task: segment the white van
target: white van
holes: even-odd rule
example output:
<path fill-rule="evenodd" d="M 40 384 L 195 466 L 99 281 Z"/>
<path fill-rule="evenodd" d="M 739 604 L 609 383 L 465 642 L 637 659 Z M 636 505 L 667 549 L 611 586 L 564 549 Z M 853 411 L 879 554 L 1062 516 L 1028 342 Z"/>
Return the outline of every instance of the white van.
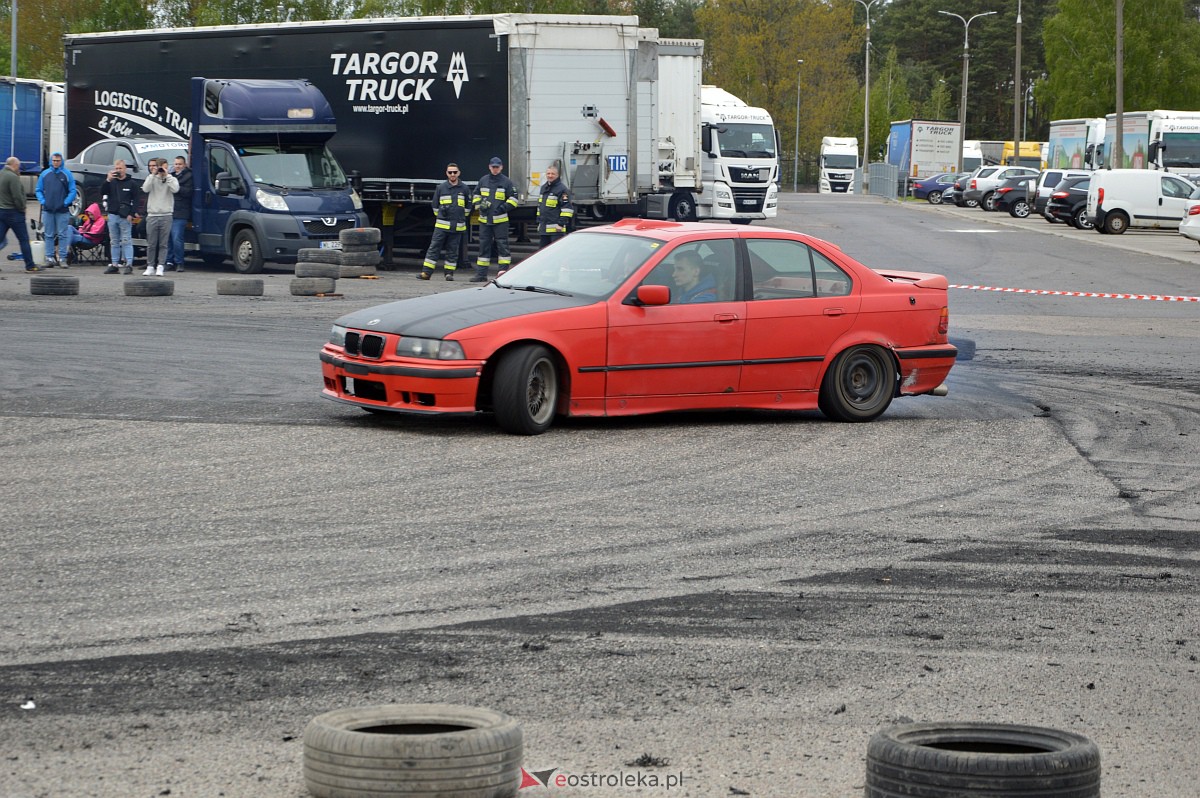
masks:
<path fill-rule="evenodd" d="M 1086 213 L 1093 221 L 1098 232 L 1121 235 L 1128 228 L 1168 229 L 1176 232 L 1185 213 L 1189 198 L 1196 187 L 1192 182 L 1177 175 L 1157 170 L 1135 169 L 1098 170 L 1092 175 L 1088 193 Z"/>

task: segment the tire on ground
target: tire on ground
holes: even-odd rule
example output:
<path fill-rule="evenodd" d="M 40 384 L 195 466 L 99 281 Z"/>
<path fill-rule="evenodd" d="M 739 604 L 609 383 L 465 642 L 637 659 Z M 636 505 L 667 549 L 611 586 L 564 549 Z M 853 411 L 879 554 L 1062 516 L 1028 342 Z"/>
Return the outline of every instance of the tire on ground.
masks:
<path fill-rule="evenodd" d="M 218 278 L 216 285 L 217 295 L 254 296 L 262 296 L 264 292 L 264 281 L 260 278 Z"/>
<path fill-rule="evenodd" d="M 866 798 L 889 798 L 900 795 L 916 798 L 938 798 L 985 793 L 996 798 L 1100 798 L 1100 750 L 1087 738 L 1073 733 L 1030 726 L 974 722 L 910 723 L 881 730 L 872 737 L 868 745 Z"/>
<path fill-rule="evenodd" d="M 173 295 L 174 281 L 160 278 L 152 277 L 148 278 L 136 278 L 124 280 L 124 292 L 125 296 L 146 297 L 169 296 Z"/>
<path fill-rule="evenodd" d="M 381 232 L 379 228 L 354 228 L 340 231 L 339 236 L 340 242 L 344 245 L 378 245 L 381 240 Z"/>
<path fill-rule="evenodd" d="M 382 258 L 376 249 L 364 252 L 343 252 L 341 258 L 341 265 L 360 266 L 377 266 Z"/>
<path fill-rule="evenodd" d="M 336 280 L 332 278 L 310 277 L 298 278 L 291 279 L 290 286 L 290 293 L 295 296 L 315 296 L 321 294 L 333 293 L 336 286 Z"/>
<path fill-rule="evenodd" d="M 521 781 L 523 737 L 519 724 L 507 715 L 482 708 L 437 704 L 391 705 L 335 710 L 312 719 L 304 731 L 303 775 L 309 792 L 318 798 L 337 798 L 350 795 L 459 798 L 507 798 L 517 795 Z"/>
<path fill-rule="evenodd" d="M 302 248 L 298 251 L 297 258 L 298 262 L 324 263 L 331 264 L 340 264 L 342 255 L 341 251 L 336 249 L 314 248 Z"/>
<path fill-rule="evenodd" d="M 32 276 L 30 282 L 30 294 L 35 295 L 56 295 L 60 296 L 79 295 L 79 277 L 40 276 Z"/>
<path fill-rule="evenodd" d="M 341 276 L 341 266 L 337 264 L 306 261 L 301 261 L 296 264 L 295 271 L 295 276 L 299 278 L 307 277 L 318 278 L 336 278 Z"/>
<path fill-rule="evenodd" d="M 373 265 L 365 266 L 343 265 L 340 268 L 340 278 L 360 278 L 366 276 L 374 276 L 377 272 L 377 267 Z"/>
<path fill-rule="evenodd" d="M 351 245 L 343 244 L 341 251 L 345 253 L 356 252 L 374 252 L 378 253 L 379 249 L 379 244 L 358 244 L 360 245 L 349 244 Z"/>

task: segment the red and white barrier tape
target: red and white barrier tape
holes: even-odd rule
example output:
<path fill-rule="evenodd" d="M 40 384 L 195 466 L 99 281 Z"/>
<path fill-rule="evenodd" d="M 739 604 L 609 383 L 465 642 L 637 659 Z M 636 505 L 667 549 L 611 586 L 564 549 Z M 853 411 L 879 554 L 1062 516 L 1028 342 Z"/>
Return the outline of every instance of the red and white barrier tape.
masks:
<path fill-rule="evenodd" d="M 1143 300 L 1171 302 L 1200 302 L 1200 297 L 1194 296 L 1148 295 L 1142 294 L 1110 293 L 1014 288 L 997 287 L 974 285 L 963 285 L 951 284 L 949 288 L 969 290 L 1039 295 Z"/>

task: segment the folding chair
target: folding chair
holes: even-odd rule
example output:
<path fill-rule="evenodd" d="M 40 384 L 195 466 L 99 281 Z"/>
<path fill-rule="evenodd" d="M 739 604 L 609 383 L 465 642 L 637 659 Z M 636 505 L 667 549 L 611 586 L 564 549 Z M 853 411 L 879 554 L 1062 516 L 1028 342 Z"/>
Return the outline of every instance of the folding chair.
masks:
<path fill-rule="evenodd" d="M 73 264 L 89 263 L 104 264 L 109 263 L 109 240 L 106 230 L 101 240 L 93 243 L 78 242 L 70 246 L 68 254 L 68 263 Z"/>

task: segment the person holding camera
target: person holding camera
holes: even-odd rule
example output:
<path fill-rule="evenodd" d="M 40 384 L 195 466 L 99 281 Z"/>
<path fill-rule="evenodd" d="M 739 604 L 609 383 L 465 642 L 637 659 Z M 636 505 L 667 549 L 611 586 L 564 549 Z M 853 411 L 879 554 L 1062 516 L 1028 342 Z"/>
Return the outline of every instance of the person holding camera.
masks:
<path fill-rule="evenodd" d="M 103 193 L 108 214 L 108 226 L 110 237 L 110 265 L 104 274 L 116 274 L 120 264 L 120 272 L 126 275 L 131 274 L 134 255 L 132 240 L 132 221 L 137 212 L 138 194 L 137 184 L 127 172 L 127 166 L 124 160 L 117 159 L 106 180 Z"/>
<path fill-rule="evenodd" d="M 144 276 L 163 276 L 168 254 L 174 209 L 174 197 L 179 190 L 179 180 L 168 170 L 166 158 L 155 158 L 150 160 L 149 173 L 142 186 L 142 191 L 147 195 L 146 214 L 147 264 Z"/>

